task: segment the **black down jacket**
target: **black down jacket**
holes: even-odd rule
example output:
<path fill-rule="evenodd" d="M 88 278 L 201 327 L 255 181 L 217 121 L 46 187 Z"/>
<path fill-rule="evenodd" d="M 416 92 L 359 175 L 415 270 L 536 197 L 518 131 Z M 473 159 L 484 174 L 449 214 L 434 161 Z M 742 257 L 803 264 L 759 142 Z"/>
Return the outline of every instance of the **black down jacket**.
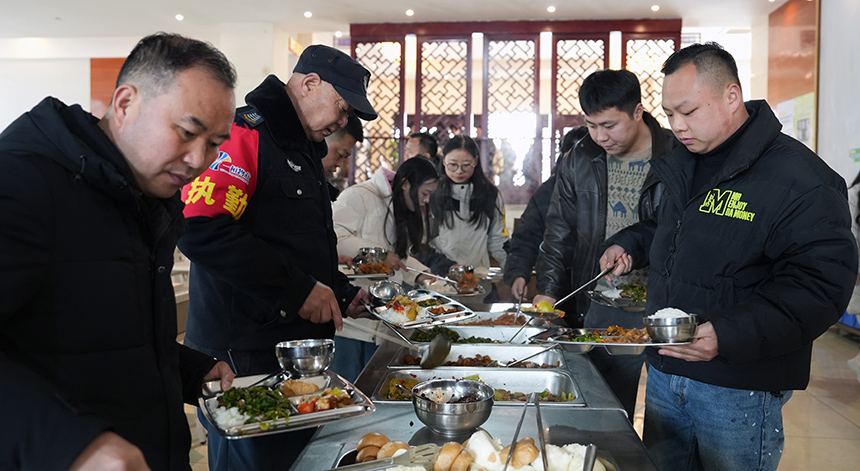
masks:
<path fill-rule="evenodd" d="M 733 143 L 725 163 L 700 192 L 689 190 L 697 159 L 684 146 L 651 165 L 667 189 L 655 219 L 643 221 L 614 235 L 606 244 L 619 243 L 633 258 L 635 268 L 650 263 L 647 306 L 649 315 L 665 306 L 700 315 L 700 322 L 711 321 L 717 335 L 719 356 L 707 362 L 689 362 L 659 355 L 655 349 L 648 349 L 649 362 L 661 371 L 728 388 L 773 391 L 805 388 L 808 383 L 812 342 L 839 318 L 847 306 L 857 273 L 857 249 L 851 230 L 845 181 L 806 146 L 780 132 L 781 125 L 765 101 L 753 101 L 746 104 L 750 116 L 746 125 L 731 138 Z"/>
<path fill-rule="evenodd" d="M 607 153 L 590 138 L 586 127 L 572 130 L 581 136 L 571 150 L 560 160 L 555 188 L 547 215 L 546 227 L 537 266 L 537 292 L 558 299 L 568 294 L 570 290 L 583 284 L 599 273 L 598 260 L 602 253 L 600 246 L 606 240 L 607 177 Z M 652 151 L 651 164 L 671 151 L 678 143 L 670 131 L 663 128 L 647 111 L 643 117 L 651 132 Z M 661 199 L 662 187 L 654 172 L 650 171 L 646 177 L 642 187 L 638 211 L 640 221 L 649 218 Z M 590 300 L 584 291 L 576 296 L 577 314 L 587 313 Z"/>
<path fill-rule="evenodd" d="M 190 435 L 182 401 L 195 402 L 195 388 L 216 362 L 177 343 L 176 305 L 170 275 L 175 244 L 183 226 L 180 197 L 163 200 L 143 197 L 130 185 L 131 173 L 121 154 L 96 125 L 97 120 L 78 106 L 69 107 L 49 97 L 9 126 L 0 137 L 0 212 L 4 219 L 0 232 L 0 401 L 5 407 L 0 443 L 0 469 L 66 470 L 81 451 L 102 431 L 112 430 L 141 448 L 152 470 L 189 470 Z"/>

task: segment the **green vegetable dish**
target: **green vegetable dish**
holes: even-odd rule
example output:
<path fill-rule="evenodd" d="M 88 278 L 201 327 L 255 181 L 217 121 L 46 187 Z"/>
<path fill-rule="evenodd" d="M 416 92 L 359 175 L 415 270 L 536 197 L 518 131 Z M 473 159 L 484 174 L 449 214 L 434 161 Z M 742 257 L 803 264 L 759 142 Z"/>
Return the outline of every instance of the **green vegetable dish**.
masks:
<path fill-rule="evenodd" d="M 483 337 L 472 337 L 462 338 L 457 332 L 445 327 L 437 326 L 425 331 L 419 331 L 410 339 L 416 342 L 428 342 L 440 334 L 447 336 L 452 343 L 468 344 L 469 343 L 500 343 L 498 341 Z"/>
<path fill-rule="evenodd" d="M 245 423 L 250 423 L 268 420 L 275 420 L 285 418 L 290 415 L 290 405 L 288 400 L 283 396 L 279 390 L 272 390 L 261 387 L 239 388 L 233 387 L 222 394 L 218 399 L 218 404 L 227 408 L 237 407 L 239 412 L 251 416 Z"/>

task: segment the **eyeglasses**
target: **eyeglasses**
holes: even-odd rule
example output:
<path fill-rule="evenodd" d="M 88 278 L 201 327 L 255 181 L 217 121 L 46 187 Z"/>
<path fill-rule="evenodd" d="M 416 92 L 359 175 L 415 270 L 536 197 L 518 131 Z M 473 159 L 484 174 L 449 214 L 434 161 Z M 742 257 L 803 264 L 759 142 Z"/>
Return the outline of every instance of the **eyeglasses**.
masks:
<path fill-rule="evenodd" d="M 475 164 L 470 162 L 461 164 L 454 162 L 449 162 L 445 164 L 446 169 L 452 172 L 454 172 L 461 168 L 463 172 L 468 172 L 472 170 L 475 166 Z"/>

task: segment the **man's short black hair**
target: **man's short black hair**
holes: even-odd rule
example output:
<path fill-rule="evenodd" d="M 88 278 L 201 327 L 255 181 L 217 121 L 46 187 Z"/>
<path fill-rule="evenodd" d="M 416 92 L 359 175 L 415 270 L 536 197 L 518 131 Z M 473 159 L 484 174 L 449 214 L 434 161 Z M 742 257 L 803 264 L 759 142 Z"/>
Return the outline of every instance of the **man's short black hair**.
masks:
<path fill-rule="evenodd" d="M 694 44 L 674 52 L 664 63 L 661 71 L 666 75 L 671 75 L 688 64 L 693 63 L 700 78 L 706 81 L 716 90 L 721 90 L 727 85 L 731 83 L 741 86 L 736 63 L 732 55 L 716 42 L 707 42 Z"/>
<path fill-rule="evenodd" d="M 342 140 L 344 136 L 348 135 L 354 138 L 357 143 L 362 143 L 364 139 L 363 127 L 358 117 L 353 114 L 349 114 L 348 117 L 347 124 L 342 128 L 337 131 L 326 138 L 327 142 Z"/>
<path fill-rule="evenodd" d="M 632 117 L 638 104 L 641 104 L 641 89 L 639 80 L 635 74 L 626 70 L 613 70 L 607 69 L 595 72 L 584 79 L 579 91 L 579 96 L 581 108 L 586 115 L 592 115 L 614 107 L 627 113 Z"/>
<path fill-rule="evenodd" d="M 222 52 L 209 43 L 174 34 L 161 32 L 143 38 L 139 41 L 122 66 L 117 79 L 117 87 L 127 83 L 137 86 L 142 93 L 158 95 L 168 90 L 179 73 L 194 67 L 199 67 L 207 71 L 213 79 L 224 84 L 231 89 L 235 88 L 237 78 L 235 69 Z"/>
<path fill-rule="evenodd" d="M 419 139 L 419 145 L 424 152 L 420 153 L 427 155 L 432 158 L 436 157 L 438 153 L 438 143 L 436 139 L 431 134 L 422 132 L 414 132 L 408 137 Z"/>

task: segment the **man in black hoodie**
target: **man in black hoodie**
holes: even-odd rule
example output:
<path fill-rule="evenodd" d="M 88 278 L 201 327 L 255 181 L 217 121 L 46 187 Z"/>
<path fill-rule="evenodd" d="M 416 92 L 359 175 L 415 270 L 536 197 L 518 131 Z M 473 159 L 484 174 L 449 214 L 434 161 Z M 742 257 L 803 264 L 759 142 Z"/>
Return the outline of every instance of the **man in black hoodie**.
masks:
<path fill-rule="evenodd" d="M 0 228 L 0 400 L 5 406 L 0 453 L 0 468 L 48 471 L 73 469 L 189 470 L 190 435 L 182 401 L 195 405 L 201 381 L 222 377 L 222 386 L 229 387 L 232 375 L 227 364 L 177 344 L 176 304 L 171 279 L 175 243 L 184 227 L 178 189 L 198 175 L 215 159 L 219 145 L 229 138 L 234 104 L 235 71 L 225 57 L 211 45 L 175 35 L 159 34 L 142 39 L 122 66 L 109 108 L 101 121 L 76 105 L 68 106 L 50 96 L 10 125 L 0 136 L 0 212 L 5 220 Z"/>
<path fill-rule="evenodd" d="M 617 262 L 616 275 L 650 263 L 647 306 L 648 314 L 670 306 L 697 315 L 700 323 L 689 345 L 647 349 L 649 365 L 643 440 L 660 469 L 776 470 L 784 444 L 782 408 L 794 391 L 808 385 L 813 341 L 839 319 L 849 302 L 857 272 L 857 248 L 851 231 L 845 181 L 803 144 L 781 133 L 781 125 L 765 101 L 743 102 L 735 60 L 717 43 L 695 44 L 673 54 L 664 65 L 663 105 L 674 133 L 683 145 L 651 166 L 665 185 L 665 193 L 656 215 L 612 236 L 599 263 L 603 269 Z"/>
<path fill-rule="evenodd" d="M 237 375 L 269 374 L 281 369 L 274 354 L 275 345 L 284 340 L 333 338 L 335 329 L 342 329 L 342 315 L 362 316 L 367 293 L 351 285 L 337 267 L 338 259 L 329 192 L 322 160 L 328 152 L 324 139 L 346 125 L 350 113 L 368 121 L 378 117 L 365 96 L 370 73 L 347 54 L 328 46 L 312 45 L 304 51 L 286 85 L 272 74 L 246 96 L 247 106 L 237 109 L 230 139 L 214 164 L 183 192 L 188 229 L 178 245 L 191 262 L 189 311 L 185 344 L 222 360 L 232 360 Z M 287 470 L 313 433 L 312 429 L 247 440 L 227 440 L 211 429 L 209 435 L 209 465 L 211 470 Z"/>

